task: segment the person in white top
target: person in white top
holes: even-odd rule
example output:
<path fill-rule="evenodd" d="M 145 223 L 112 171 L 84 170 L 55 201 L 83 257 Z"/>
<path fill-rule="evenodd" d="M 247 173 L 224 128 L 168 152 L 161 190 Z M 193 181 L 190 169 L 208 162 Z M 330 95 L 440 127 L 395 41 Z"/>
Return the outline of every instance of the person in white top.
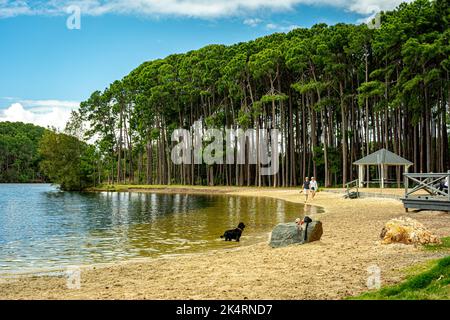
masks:
<path fill-rule="evenodd" d="M 447 176 L 443 182 L 442 179 L 439 185 L 439 189 L 440 191 L 444 191 L 448 192 L 449 188 L 449 179 Z"/>
<path fill-rule="evenodd" d="M 310 189 L 311 195 L 313 200 L 318 189 L 318 184 L 315 178 L 316 177 L 311 177 L 310 185 Z"/>

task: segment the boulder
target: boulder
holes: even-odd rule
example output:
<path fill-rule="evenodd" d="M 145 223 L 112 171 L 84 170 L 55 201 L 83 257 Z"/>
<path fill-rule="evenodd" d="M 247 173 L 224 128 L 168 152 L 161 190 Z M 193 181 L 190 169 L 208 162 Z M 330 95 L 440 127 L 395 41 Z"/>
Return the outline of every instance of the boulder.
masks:
<path fill-rule="evenodd" d="M 307 231 L 307 235 L 305 243 L 307 243 L 320 240 L 323 233 L 322 222 L 320 221 L 314 221 L 308 225 Z"/>
<path fill-rule="evenodd" d="M 314 241 L 320 240 L 323 233 L 322 224 L 320 221 L 314 221 L 308 224 L 306 240 L 304 238 L 304 225 L 302 229 L 299 229 L 296 223 L 281 223 L 276 226 L 273 230 L 271 234 L 270 245 L 273 248 L 284 247 L 293 244 L 302 244 Z"/>
<path fill-rule="evenodd" d="M 401 218 L 389 220 L 385 225 L 382 230 L 380 236 L 383 244 L 397 243 L 410 244 L 418 244 L 441 243 L 441 241 L 438 237 L 434 235 L 421 224 L 417 221 L 408 217 L 399 217 Z"/>

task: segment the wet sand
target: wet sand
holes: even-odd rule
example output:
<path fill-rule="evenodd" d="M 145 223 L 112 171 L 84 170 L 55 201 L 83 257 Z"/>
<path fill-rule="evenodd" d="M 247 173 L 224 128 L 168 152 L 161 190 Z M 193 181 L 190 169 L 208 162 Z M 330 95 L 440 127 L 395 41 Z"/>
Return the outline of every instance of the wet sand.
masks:
<path fill-rule="evenodd" d="M 404 268 L 430 259 L 442 257 L 447 254 L 425 251 L 421 248 L 402 244 L 380 245 L 379 235 L 384 223 L 393 217 L 408 216 L 419 221 L 440 237 L 450 236 L 450 217 L 448 213 L 426 211 L 405 213 L 401 202 L 397 200 L 372 198 L 360 199 L 343 199 L 341 194 L 321 192 L 307 204 L 323 207 L 324 212 L 311 216 L 323 222 L 324 234 L 320 241 L 304 245 L 297 245 L 276 249 L 270 248 L 266 242 L 231 250 L 227 249 L 196 254 L 152 259 L 105 265 L 83 267 L 81 271 L 81 285 L 79 289 L 68 289 L 66 277 L 30 276 L 0 280 L 0 299 L 7 299 L 340 299 L 367 291 L 368 267 L 375 265 L 381 269 L 381 280 L 383 285 L 399 282 L 405 277 Z M 202 188 L 206 191 L 220 192 L 244 196 L 265 196 L 303 203 L 304 195 L 293 189 L 226 188 Z"/>

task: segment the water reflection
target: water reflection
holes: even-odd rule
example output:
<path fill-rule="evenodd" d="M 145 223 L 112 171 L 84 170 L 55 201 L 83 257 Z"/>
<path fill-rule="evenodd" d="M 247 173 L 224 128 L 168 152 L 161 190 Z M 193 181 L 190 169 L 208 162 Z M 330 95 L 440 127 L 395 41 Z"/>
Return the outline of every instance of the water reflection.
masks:
<path fill-rule="evenodd" d="M 109 262 L 139 257 L 153 257 L 164 254 L 188 253 L 250 244 L 267 239 L 267 234 L 277 223 L 291 221 L 303 214 L 303 206 L 274 199 L 217 195 L 159 194 L 141 193 L 70 193 L 60 192 L 49 185 L 0 185 L 0 272 L 23 271 L 27 269 L 59 267 L 67 265 Z M 219 236 L 227 229 L 236 227 L 241 220 L 247 225 L 240 243 L 222 241 Z M 316 207 L 308 207 L 311 212 Z"/>

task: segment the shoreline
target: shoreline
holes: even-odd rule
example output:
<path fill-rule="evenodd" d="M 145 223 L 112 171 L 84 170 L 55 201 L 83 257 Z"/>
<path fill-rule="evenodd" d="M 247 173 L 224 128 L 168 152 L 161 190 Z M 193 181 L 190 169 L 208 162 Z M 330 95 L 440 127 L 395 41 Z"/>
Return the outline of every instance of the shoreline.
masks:
<path fill-rule="evenodd" d="M 324 235 L 320 241 L 300 246 L 295 245 L 277 249 L 270 248 L 266 241 L 237 248 L 228 248 L 188 254 L 182 254 L 170 257 L 144 258 L 137 261 L 126 261 L 82 267 L 81 290 L 67 290 L 64 277 L 32 276 L 21 276 L 0 282 L 0 298 L 7 299 L 247 299 L 340 299 L 367 291 L 366 282 L 368 267 L 375 264 L 381 267 L 384 284 L 392 284 L 403 280 L 404 274 L 401 270 L 408 266 L 446 255 L 442 253 L 426 252 L 420 248 L 403 245 L 381 245 L 378 240 L 379 232 L 386 221 L 392 218 L 407 215 L 422 222 L 441 237 L 450 235 L 448 215 L 434 212 L 425 212 L 404 214 L 401 202 L 391 199 L 344 199 L 339 195 L 320 191 L 314 200 L 306 204 L 321 207 L 324 212 L 313 215 L 324 223 Z M 226 194 L 244 196 L 264 196 L 302 204 L 303 197 L 297 189 L 250 188 L 230 187 L 225 192 L 223 187 L 202 187 L 210 193 L 218 192 Z M 185 187 L 170 187 L 176 192 L 193 190 Z M 154 192 L 153 189 L 139 189 L 127 192 Z"/>
<path fill-rule="evenodd" d="M 182 257 L 187 258 L 191 258 L 203 255 L 213 255 L 218 252 L 227 251 L 231 252 L 243 250 L 267 242 L 259 242 L 234 248 L 212 249 L 208 249 L 204 251 L 185 253 L 165 254 L 155 257 L 138 257 L 110 262 L 103 262 L 84 264 L 61 266 L 63 267 L 45 268 L 38 268 L 26 271 L 14 273 L 14 272 L 9 273 L 5 272 L 5 277 L 0 272 L 0 284 L 9 282 L 7 280 L 18 279 L 22 279 L 38 277 L 58 277 L 65 276 L 68 268 L 71 267 L 75 267 L 79 268 L 83 271 L 90 270 L 100 270 L 106 268 L 121 266 L 125 266 L 130 264 L 145 263 L 151 263 L 155 261 L 176 259 Z M 267 233 L 268 236 L 271 233 Z"/>
<path fill-rule="evenodd" d="M 205 194 L 218 193 L 222 193 L 226 194 L 237 193 L 248 191 L 254 192 L 261 191 L 259 192 L 272 191 L 299 191 L 301 187 L 265 187 L 243 186 L 208 186 L 192 185 L 194 186 L 186 185 L 112 185 L 106 185 L 98 187 L 93 187 L 86 190 L 86 192 L 134 192 L 153 193 L 157 192 L 168 193 L 201 193 Z"/>

